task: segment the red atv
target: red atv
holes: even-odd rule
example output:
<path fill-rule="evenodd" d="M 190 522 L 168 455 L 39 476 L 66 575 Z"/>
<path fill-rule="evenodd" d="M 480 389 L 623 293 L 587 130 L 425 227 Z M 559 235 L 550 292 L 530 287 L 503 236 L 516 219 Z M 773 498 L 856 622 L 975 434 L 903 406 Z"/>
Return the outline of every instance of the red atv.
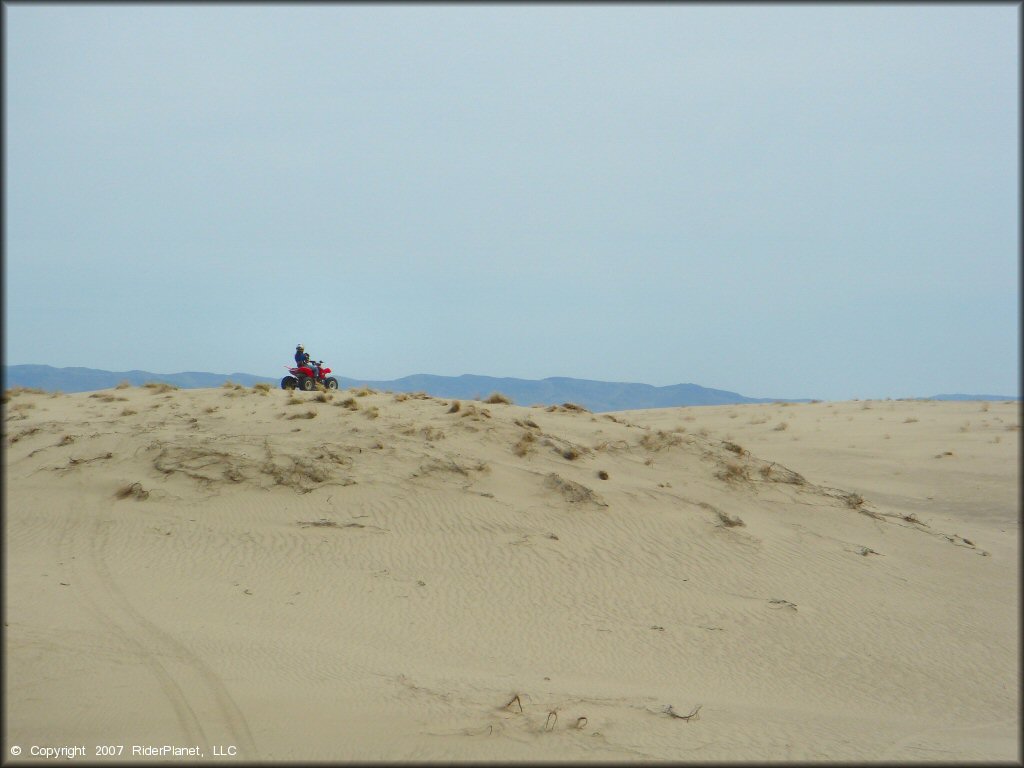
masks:
<path fill-rule="evenodd" d="M 319 377 L 314 377 L 313 370 L 308 366 L 297 367 L 285 366 L 291 374 L 284 377 L 281 382 L 281 388 L 287 390 L 300 389 L 304 391 L 312 391 L 317 388 L 318 384 L 332 390 L 338 389 L 338 381 L 333 377 L 325 376 L 331 372 L 331 368 L 324 368 L 322 360 L 316 363 L 319 370 Z"/>

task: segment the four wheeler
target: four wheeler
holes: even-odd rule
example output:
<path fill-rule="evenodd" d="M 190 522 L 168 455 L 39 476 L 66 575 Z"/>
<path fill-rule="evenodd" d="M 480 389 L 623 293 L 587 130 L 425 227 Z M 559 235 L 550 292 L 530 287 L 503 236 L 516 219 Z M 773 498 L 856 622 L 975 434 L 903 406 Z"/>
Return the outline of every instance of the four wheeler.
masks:
<path fill-rule="evenodd" d="M 313 371 L 308 365 L 300 367 L 285 366 L 289 371 L 290 375 L 284 377 L 281 382 L 281 388 L 287 390 L 300 389 L 304 391 L 314 391 L 319 384 L 331 390 L 339 389 L 336 378 L 325 375 L 330 373 L 332 369 L 323 367 L 323 362 L 319 360 L 316 364 L 319 369 L 319 377 L 314 377 Z"/>

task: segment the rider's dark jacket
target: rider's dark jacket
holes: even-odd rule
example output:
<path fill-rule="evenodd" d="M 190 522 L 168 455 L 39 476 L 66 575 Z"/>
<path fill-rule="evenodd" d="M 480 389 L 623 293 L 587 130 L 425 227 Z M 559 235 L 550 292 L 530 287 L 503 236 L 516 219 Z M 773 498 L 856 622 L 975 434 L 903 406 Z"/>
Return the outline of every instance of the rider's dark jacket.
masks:
<path fill-rule="evenodd" d="M 309 360 L 309 354 L 301 351 L 296 351 L 294 360 L 295 359 L 297 367 L 301 367 L 307 364 Z"/>

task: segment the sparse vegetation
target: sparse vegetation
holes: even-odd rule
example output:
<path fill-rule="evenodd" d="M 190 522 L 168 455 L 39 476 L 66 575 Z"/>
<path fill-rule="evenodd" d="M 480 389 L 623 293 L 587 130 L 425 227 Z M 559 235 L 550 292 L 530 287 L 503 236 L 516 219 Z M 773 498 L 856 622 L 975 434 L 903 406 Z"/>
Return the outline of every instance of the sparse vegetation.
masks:
<path fill-rule="evenodd" d="M 270 384 L 265 382 L 261 382 L 254 384 L 252 388 L 254 392 L 258 392 L 263 395 L 268 395 L 271 388 Z"/>
<path fill-rule="evenodd" d="M 487 399 L 483 401 L 487 404 L 512 404 L 512 400 L 505 395 L 499 392 L 493 392 Z"/>
<path fill-rule="evenodd" d="M 459 412 L 461 408 L 461 404 L 459 400 L 454 400 L 446 413 L 455 413 Z"/>
<path fill-rule="evenodd" d="M 313 410 L 309 410 L 304 413 L 297 414 L 293 414 L 287 417 L 289 420 L 300 419 L 311 419 L 316 417 L 317 412 Z"/>
<path fill-rule="evenodd" d="M 123 380 L 117 384 L 115 388 L 121 390 L 119 389 L 124 389 L 132 387 L 132 385 L 128 380 Z"/>

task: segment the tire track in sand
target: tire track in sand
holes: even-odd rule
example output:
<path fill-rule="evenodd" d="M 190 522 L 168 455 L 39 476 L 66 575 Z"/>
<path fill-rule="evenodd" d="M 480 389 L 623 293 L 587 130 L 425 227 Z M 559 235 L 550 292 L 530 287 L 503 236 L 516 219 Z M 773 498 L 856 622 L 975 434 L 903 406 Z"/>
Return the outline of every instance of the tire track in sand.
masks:
<path fill-rule="evenodd" d="M 79 593 L 90 610 L 152 673 L 174 710 L 177 722 L 187 743 L 201 744 L 208 755 L 212 746 L 221 744 L 238 746 L 239 754 L 249 758 L 258 757 L 255 742 L 246 719 L 220 678 L 206 663 L 172 635 L 136 610 L 111 573 L 104 556 L 109 540 L 109 521 L 103 521 L 97 513 L 79 508 L 74 513 L 91 516 L 90 520 L 80 520 L 81 528 L 70 515 L 60 534 L 60 547 L 66 567 L 70 566 Z"/>

